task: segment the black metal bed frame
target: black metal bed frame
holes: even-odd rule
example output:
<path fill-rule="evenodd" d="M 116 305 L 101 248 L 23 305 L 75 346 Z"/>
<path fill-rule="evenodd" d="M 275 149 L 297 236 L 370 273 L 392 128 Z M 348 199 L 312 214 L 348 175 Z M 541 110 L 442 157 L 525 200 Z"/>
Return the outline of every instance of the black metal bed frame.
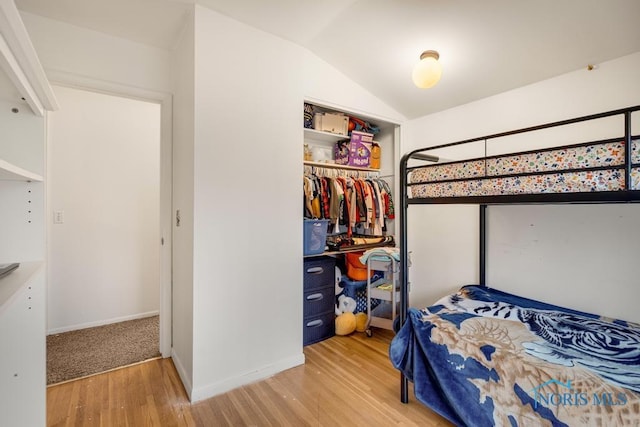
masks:
<path fill-rule="evenodd" d="M 487 239 L 486 226 L 487 206 L 493 204 L 522 204 L 541 203 L 545 204 L 588 203 L 613 203 L 640 202 L 640 190 L 630 190 L 632 168 L 640 166 L 632 163 L 632 141 L 640 137 L 631 134 L 631 113 L 640 110 L 640 105 L 631 107 L 524 128 L 451 143 L 417 149 L 403 155 L 400 164 L 400 194 L 401 206 L 399 210 L 400 236 L 399 241 L 400 259 L 400 310 L 399 317 L 401 326 L 406 321 L 408 308 L 408 269 L 407 218 L 409 205 L 418 204 L 479 204 L 479 284 L 486 287 L 486 255 Z M 408 167 L 409 160 L 439 162 L 439 157 L 425 153 L 434 150 L 484 141 L 486 146 L 487 141 L 498 138 L 594 120 L 619 115 L 624 115 L 624 131 L 625 155 L 624 162 L 618 169 L 624 169 L 624 190 L 618 191 L 530 194 L 428 198 L 408 198 L 408 173 L 416 167 Z M 408 379 L 401 373 L 401 402 L 408 403 Z M 536 151 L 552 150 L 563 147 L 552 147 Z M 552 172 L 571 172 L 574 170 L 557 170 Z M 598 170 L 603 168 L 596 167 L 581 170 Z M 588 142 L 580 145 L 590 145 L 598 142 Z M 486 156 L 480 159 L 491 158 Z"/>

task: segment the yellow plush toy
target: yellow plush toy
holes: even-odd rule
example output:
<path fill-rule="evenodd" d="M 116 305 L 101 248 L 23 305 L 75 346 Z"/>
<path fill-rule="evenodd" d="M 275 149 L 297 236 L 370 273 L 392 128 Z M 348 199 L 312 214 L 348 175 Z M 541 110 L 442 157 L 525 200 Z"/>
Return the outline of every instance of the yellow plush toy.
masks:
<path fill-rule="evenodd" d="M 355 319 L 356 325 L 355 330 L 358 332 L 365 332 L 367 328 L 368 318 L 367 314 L 363 312 L 358 312 L 360 313 L 355 314 Z"/>
<path fill-rule="evenodd" d="M 342 335 L 340 336 L 348 335 L 352 333 L 356 330 L 356 318 L 354 314 L 350 312 L 346 312 L 336 317 L 335 322 L 335 331 L 336 335 Z"/>
<path fill-rule="evenodd" d="M 336 335 L 340 335 L 342 336 L 352 334 L 356 329 L 356 315 L 353 313 L 356 308 L 356 301 L 352 298 L 341 294 L 338 298 L 338 304 L 336 308 L 335 331 Z"/>

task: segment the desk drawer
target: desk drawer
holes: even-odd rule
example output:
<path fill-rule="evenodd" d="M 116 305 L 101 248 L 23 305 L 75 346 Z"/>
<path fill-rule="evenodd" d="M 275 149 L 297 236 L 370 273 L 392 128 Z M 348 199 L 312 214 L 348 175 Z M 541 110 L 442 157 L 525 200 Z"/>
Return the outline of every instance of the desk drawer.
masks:
<path fill-rule="evenodd" d="M 330 286 L 335 287 L 335 259 L 331 257 L 318 257 L 304 260 L 304 274 L 303 279 L 305 292 L 317 288 L 326 287 Z"/>

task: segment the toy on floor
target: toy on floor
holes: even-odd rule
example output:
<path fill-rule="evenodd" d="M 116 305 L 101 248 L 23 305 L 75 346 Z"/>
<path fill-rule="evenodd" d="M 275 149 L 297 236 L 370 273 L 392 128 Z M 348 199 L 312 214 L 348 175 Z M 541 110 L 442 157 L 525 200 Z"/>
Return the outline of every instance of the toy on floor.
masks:
<path fill-rule="evenodd" d="M 353 298 L 343 295 L 339 295 L 336 309 L 335 330 L 336 335 L 348 335 L 352 333 L 356 330 L 356 318 L 354 314 L 356 307 L 356 302 Z"/>
<path fill-rule="evenodd" d="M 368 323 L 368 317 L 366 313 L 364 312 L 360 312 L 355 314 L 356 325 L 356 329 L 354 329 L 358 332 L 366 332 Z"/>
<path fill-rule="evenodd" d="M 355 331 L 364 332 L 367 326 L 367 317 L 366 313 L 361 312 L 354 314 L 357 304 L 353 298 L 343 295 L 338 296 L 338 303 L 335 311 L 337 316 L 335 320 L 335 333 L 342 336 L 351 334 Z"/>

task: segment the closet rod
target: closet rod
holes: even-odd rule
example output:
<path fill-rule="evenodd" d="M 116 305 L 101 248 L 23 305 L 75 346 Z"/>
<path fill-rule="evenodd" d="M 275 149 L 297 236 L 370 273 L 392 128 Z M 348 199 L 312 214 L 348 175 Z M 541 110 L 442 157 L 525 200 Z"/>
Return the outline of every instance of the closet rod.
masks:
<path fill-rule="evenodd" d="M 312 174 L 321 176 L 326 177 L 345 177 L 365 179 L 374 178 L 379 178 L 379 172 L 375 171 L 369 171 L 353 169 L 326 168 L 319 166 L 304 165 L 304 174 Z"/>

